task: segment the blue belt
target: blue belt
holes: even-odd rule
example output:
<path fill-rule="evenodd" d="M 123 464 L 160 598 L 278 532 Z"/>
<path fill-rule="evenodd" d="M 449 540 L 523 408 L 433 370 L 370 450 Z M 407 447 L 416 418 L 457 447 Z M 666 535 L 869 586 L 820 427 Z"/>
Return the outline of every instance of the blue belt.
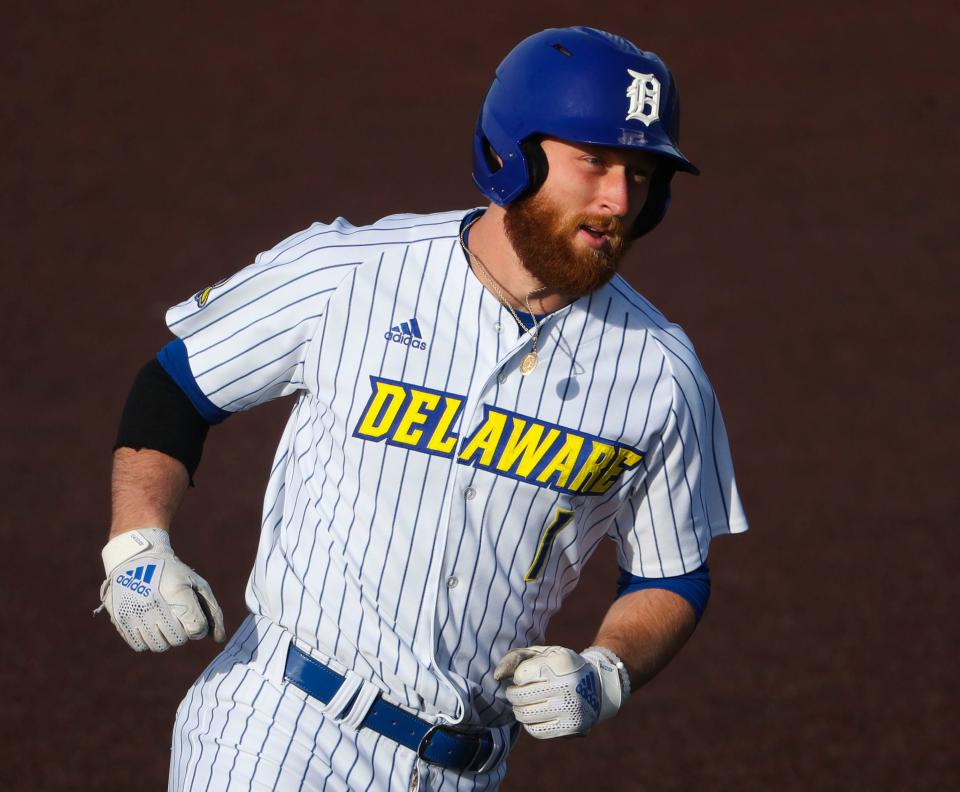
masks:
<path fill-rule="evenodd" d="M 379 694 L 360 724 L 416 752 L 419 757 L 427 762 L 460 771 L 478 772 L 490 759 L 496 745 L 489 731 L 469 732 L 456 731 L 444 726 L 427 722 L 386 701 Z M 331 700 L 344 682 L 345 678 L 291 643 L 286 658 L 285 678 L 312 697 L 326 704 Z M 516 723 L 510 733 L 511 740 L 517 736 L 518 728 Z"/>

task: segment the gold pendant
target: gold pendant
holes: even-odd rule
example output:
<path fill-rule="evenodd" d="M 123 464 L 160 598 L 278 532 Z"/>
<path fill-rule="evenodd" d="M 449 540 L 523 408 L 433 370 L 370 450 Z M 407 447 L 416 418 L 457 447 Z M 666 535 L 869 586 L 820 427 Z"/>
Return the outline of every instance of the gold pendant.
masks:
<path fill-rule="evenodd" d="M 519 368 L 522 375 L 527 375 L 533 371 L 536 367 L 538 362 L 538 357 L 535 352 L 531 352 L 524 356 Z"/>

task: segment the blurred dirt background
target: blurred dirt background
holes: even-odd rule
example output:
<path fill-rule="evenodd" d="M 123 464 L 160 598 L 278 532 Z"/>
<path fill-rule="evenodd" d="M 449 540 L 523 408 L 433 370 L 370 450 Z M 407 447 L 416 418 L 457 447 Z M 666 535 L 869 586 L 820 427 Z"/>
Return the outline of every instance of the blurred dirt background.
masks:
<path fill-rule="evenodd" d="M 681 656 L 619 715 L 582 742 L 539 743 L 524 737 L 513 753 L 505 789 L 753 790 L 942 789 L 960 783 L 955 735 L 958 731 L 957 513 L 956 322 L 960 101 L 957 90 L 960 19 L 955 2 L 547 2 L 478 4 L 25 2 L 5 2 L 0 42 L 3 315 L 2 578 L 0 789 L 20 790 L 164 789 L 173 712 L 185 689 L 217 650 L 207 641 L 156 657 L 129 652 L 104 616 L 91 618 L 102 574 L 99 555 L 108 522 L 110 449 L 123 400 L 134 373 L 170 337 L 162 320 L 166 307 L 251 261 L 256 253 L 311 222 L 343 215 L 357 225 L 397 211 L 432 211 L 480 204 L 470 180 L 470 143 L 476 112 L 498 62 L 519 39 L 546 26 L 588 24 L 613 30 L 666 57 L 683 89 L 683 151 L 703 169 L 701 178 L 678 176 L 667 221 L 633 250 L 625 270 L 629 280 L 690 334 L 721 398 L 751 533 L 713 545 L 714 593 L 706 618 Z M 174 531 L 177 551 L 212 582 L 233 628 L 243 619 L 243 588 L 256 545 L 262 488 L 289 403 L 278 403 L 217 427 Z M 613 592 L 614 557 L 603 551 L 550 633 L 553 641 L 584 646 Z"/>

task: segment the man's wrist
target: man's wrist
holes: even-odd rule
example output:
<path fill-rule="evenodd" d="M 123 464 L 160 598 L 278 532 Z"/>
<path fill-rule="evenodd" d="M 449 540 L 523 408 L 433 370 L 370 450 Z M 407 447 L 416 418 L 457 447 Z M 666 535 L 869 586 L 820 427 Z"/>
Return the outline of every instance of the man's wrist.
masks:
<path fill-rule="evenodd" d="M 172 551 L 168 532 L 159 528 L 142 528 L 123 532 L 111 538 L 101 551 L 101 555 L 107 576 L 119 565 L 127 560 L 148 550 L 153 549 L 164 551 Z"/>
<path fill-rule="evenodd" d="M 631 687 L 629 671 L 618 655 L 609 648 L 599 645 L 592 645 L 580 653 L 595 665 L 601 677 L 602 686 L 605 692 L 616 689 L 619 693 L 619 701 L 615 701 L 615 696 L 611 696 L 611 703 L 618 709 L 629 698 Z"/>

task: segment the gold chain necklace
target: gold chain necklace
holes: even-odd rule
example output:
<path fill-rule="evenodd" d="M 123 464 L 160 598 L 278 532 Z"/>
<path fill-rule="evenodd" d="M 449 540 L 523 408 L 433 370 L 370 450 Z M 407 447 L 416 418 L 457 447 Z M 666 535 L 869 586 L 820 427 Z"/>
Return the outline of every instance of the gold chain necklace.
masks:
<path fill-rule="evenodd" d="M 459 237 L 460 245 L 470 260 L 475 260 L 484 279 L 502 304 L 508 309 L 519 326 L 532 340 L 532 351 L 525 355 L 520 364 L 519 368 L 522 375 L 527 375 L 535 369 L 538 363 L 538 341 L 540 325 L 534 320 L 533 326 L 529 328 L 522 322 L 517 312 L 506 298 L 503 292 L 478 255 L 469 249 L 464 240 L 464 235 L 480 217 L 477 217 L 461 230 Z M 534 314 L 529 301 L 532 296 L 546 290 L 545 286 L 528 293 L 524 298 L 524 303 L 532 319 Z"/>

